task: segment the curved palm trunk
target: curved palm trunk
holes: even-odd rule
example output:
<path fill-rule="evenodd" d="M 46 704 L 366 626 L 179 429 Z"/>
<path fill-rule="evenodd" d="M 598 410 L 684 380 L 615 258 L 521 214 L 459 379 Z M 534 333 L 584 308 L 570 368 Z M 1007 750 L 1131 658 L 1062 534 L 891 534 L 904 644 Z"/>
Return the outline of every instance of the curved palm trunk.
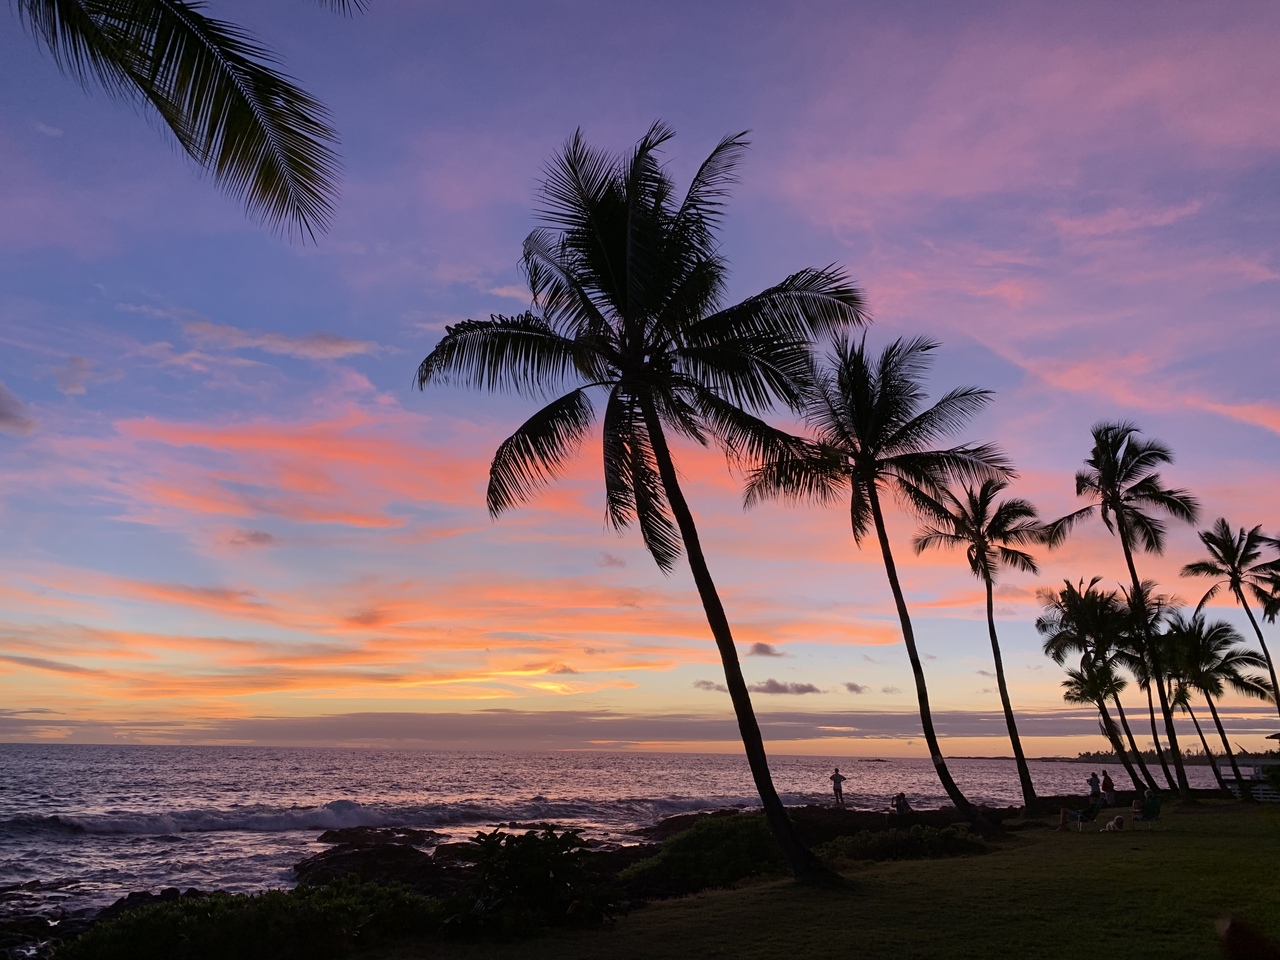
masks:
<path fill-rule="evenodd" d="M 1149 634 L 1144 617 L 1143 629 L 1158 695 L 1167 736 L 1177 778 L 1179 796 L 1184 800 L 1189 799 L 1189 786 L 1179 746 L 1170 703 L 1163 681 L 1163 670 L 1157 641 Z M 1138 577 L 1129 542 L 1128 528 L 1122 509 L 1116 511 L 1116 519 L 1123 551 L 1131 578 L 1135 598 L 1142 595 L 1141 583 Z"/>
<path fill-rule="evenodd" d="M 990 576 L 984 577 L 986 592 L 986 612 L 999 692 L 1008 732 L 1018 771 L 1025 809 L 1029 813 L 1036 799 L 1034 787 L 1023 751 L 1015 720 L 1007 687 L 994 619 L 993 596 L 993 586 Z"/>
<path fill-rule="evenodd" d="M 1196 717 L 1188 702 L 1186 708 L 1188 714 L 1191 718 L 1196 731 L 1217 782 L 1224 793 L 1230 793 L 1226 783 L 1222 776 L 1216 760 L 1213 755 Z"/>
<path fill-rule="evenodd" d="M 1234 776 L 1241 789 L 1241 799 L 1247 802 L 1254 802 L 1251 786 L 1242 776 L 1235 757 L 1231 749 L 1224 729 L 1214 703 L 1212 697 L 1206 694 L 1206 701 L 1210 709 L 1213 720 L 1221 738 L 1223 746 Z"/>
<path fill-rule="evenodd" d="M 1155 783 L 1143 762 L 1118 695 L 1113 695 L 1113 702 L 1120 720 L 1120 724 L 1131 752 L 1127 755 L 1122 748 L 1118 755 L 1121 761 L 1130 776 L 1136 790 L 1140 793 L 1147 787 L 1156 789 Z M 1147 780 L 1145 784 L 1140 780 L 1132 762 L 1128 758 L 1131 754 Z"/>
<path fill-rule="evenodd" d="M 935 770 L 946 793 L 961 814 L 973 824 L 986 826 L 986 822 L 977 809 L 969 802 L 951 776 L 941 752 L 933 725 L 926 683 L 908 611 L 897 574 L 878 496 L 874 482 L 868 485 L 868 497 L 887 575 L 895 603 L 914 678 L 923 730 Z"/>
<path fill-rule="evenodd" d="M 643 408 L 647 428 L 666 496 L 682 537 L 686 554 L 721 660 L 747 758 L 767 821 L 783 856 L 796 878 L 800 880 L 828 879 L 832 876 L 801 841 L 774 787 L 760 730 L 750 699 L 727 618 L 708 568 L 691 512 L 681 490 L 669 448 L 656 413 L 648 403 Z"/>
<path fill-rule="evenodd" d="M 1266 645 L 1262 632 L 1247 602 L 1242 590 L 1238 588 L 1234 591 L 1238 600 L 1244 609 L 1257 637 L 1268 666 L 1272 687 L 1273 702 L 1280 714 L 1280 686 L 1277 682 L 1277 675 L 1273 660 Z"/>
<path fill-rule="evenodd" d="M 1119 735 L 1119 731 L 1107 708 L 1105 699 L 1100 699 L 1094 702 L 1100 713 L 1103 734 L 1108 740 L 1117 756 L 1124 757 L 1124 747 Z M 1127 771 L 1137 785 L 1138 781 L 1131 765 L 1124 762 Z M 1143 788 L 1138 785 L 1139 793 Z"/>
<path fill-rule="evenodd" d="M 1150 724 L 1154 750 L 1161 766 L 1170 791 L 1175 790 L 1174 779 L 1166 760 L 1160 741 L 1155 716 L 1154 701 L 1151 690 L 1151 684 L 1147 683 L 1146 690 L 1148 701 Z"/>

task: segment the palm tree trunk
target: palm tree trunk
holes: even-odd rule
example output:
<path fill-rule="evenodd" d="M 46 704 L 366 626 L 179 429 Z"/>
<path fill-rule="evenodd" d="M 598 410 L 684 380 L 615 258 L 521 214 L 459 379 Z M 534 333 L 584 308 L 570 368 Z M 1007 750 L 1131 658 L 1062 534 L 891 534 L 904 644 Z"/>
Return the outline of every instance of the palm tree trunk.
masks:
<path fill-rule="evenodd" d="M 827 879 L 833 876 L 801 841 L 774 787 L 761 732 L 752 706 L 728 620 L 708 569 L 692 514 L 683 495 L 661 424 L 651 404 L 643 403 L 643 410 L 647 428 L 666 496 L 681 534 L 688 562 L 722 661 L 726 683 L 735 712 L 746 755 L 767 821 L 783 856 L 796 879 L 804 881 Z"/>
<path fill-rule="evenodd" d="M 1211 751 L 1196 717 L 1188 702 L 1185 708 L 1193 723 L 1216 780 L 1224 793 L 1230 793 L 1226 783 L 1222 776 L 1216 761 Z"/>
<path fill-rule="evenodd" d="M 1096 703 L 1100 713 L 1103 734 L 1108 740 L 1117 756 L 1124 757 L 1124 746 L 1120 738 L 1118 728 L 1107 710 L 1105 699 L 1099 699 Z M 1126 761 L 1125 766 L 1140 793 L 1142 788 L 1131 766 Z"/>
<path fill-rule="evenodd" d="M 1277 675 L 1273 660 L 1266 645 L 1261 629 L 1252 612 L 1241 589 L 1235 589 L 1236 597 L 1244 609 L 1256 635 L 1267 663 L 1271 681 L 1273 702 L 1280 714 L 1280 686 L 1277 682 Z"/>
<path fill-rule="evenodd" d="M 1145 765 L 1137 746 L 1118 695 L 1113 695 L 1113 702 L 1120 720 L 1120 724 L 1131 752 L 1147 781 L 1145 785 L 1139 778 L 1133 764 L 1128 761 L 1128 756 L 1122 749 L 1118 755 L 1121 761 L 1132 780 L 1136 790 L 1140 793 L 1147 787 L 1155 789 L 1156 785 Z"/>
<path fill-rule="evenodd" d="M 1189 799 L 1189 785 L 1179 747 L 1171 709 L 1163 681 L 1163 671 L 1156 638 L 1151 635 L 1144 615 L 1142 629 L 1147 646 L 1166 731 L 1177 777 L 1179 795 L 1184 800 Z M 1135 600 L 1144 596 L 1135 566 L 1129 541 L 1128 529 L 1123 507 L 1115 511 L 1118 530 L 1125 558 L 1131 577 Z"/>
<path fill-rule="evenodd" d="M 973 824 L 985 826 L 986 822 L 977 809 L 969 802 L 951 776 L 941 752 L 932 720 L 927 688 L 911 622 L 896 570 L 875 483 L 871 481 L 868 485 L 867 493 L 886 572 L 894 599 L 915 683 L 922 727 L 936 772 L 945 791 L 959 812 Z"/>
<path fill-rule="evenodd" d="M 1024 809 L 1029 815 L 1036 799 L 1035 790 L 1021 744 L 1007 687 L 994 619 L 993 594 L 993 585 L 990 575 L 984 577 L 986 592 L 986 611 L 998 688 L 1011 745 L 1017 767 L 1024 803 Z"/>
<path fill-rule="evenodd" d="M 1147 683 L 1146 690 L 1148 701 L 1150 724 L 1154 750 L 1161 766 L 1168 788 L 1171 792 L 1175 790 L 1174 778 L 1170 770 L 1160 743 L 1155 716 L 1154 701 L 1151 689 L 1151 682 Z"/>
<path fill-rule="evenodd" d="M 1241 789 L 1241 799 L 1247 802 L 1254 802 L 1251 786 L 1242 776 L 1235 757 L 1231 749 L 1224 729 L 1211 696 L 1206 694 L 1206 701 L 1210 709 L 1213 720 L 1221 738 L 1225 754 L 1228 759 L 1234 776 Z"/>

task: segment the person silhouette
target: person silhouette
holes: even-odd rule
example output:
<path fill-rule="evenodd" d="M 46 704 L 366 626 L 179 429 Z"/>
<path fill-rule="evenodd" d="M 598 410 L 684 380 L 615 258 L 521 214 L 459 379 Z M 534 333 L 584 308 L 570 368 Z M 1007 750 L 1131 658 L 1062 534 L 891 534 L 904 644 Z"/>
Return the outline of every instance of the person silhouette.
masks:
<path fill-rule="evenodd" d="M 847 778 L 841 774 L 837 766 L 829 779 L 831 780 L 836 805 L 840 807 L 844 807 L 842 784 Z"/>
<path fill-rule="evenodd" d="M 1099 778 L 1096 772 L 1091 772 L 1090 776 L 1087 781 L 1090 789 L 1089 794 L 1091 798 L 1101 798 L 1101 787 Z"/>
<path fill-rule="evenodd" d="M 1101 789 L 1104 800 L 1108 806 L 1116 806 L 1115 788 L 1114 783 L 1110 777 L 1109 772 L 1104 769 L 1101 784 Z"/>

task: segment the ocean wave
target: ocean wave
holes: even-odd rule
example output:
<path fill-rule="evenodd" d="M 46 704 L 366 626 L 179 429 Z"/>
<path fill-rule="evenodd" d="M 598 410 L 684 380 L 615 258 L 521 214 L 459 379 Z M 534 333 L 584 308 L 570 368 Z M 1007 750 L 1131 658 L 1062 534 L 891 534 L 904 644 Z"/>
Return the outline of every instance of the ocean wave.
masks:
<path fill-rule="evenodd" d="M 611 800 L 537 797 L 512 799 L 484 798 L 414 804 L 365 804 L 345 798 L 314 807 L 279 807 L 259 805 L 230 809 L 208 808 L 109 811 L 55 816 L 20 816 L 0 821 L 0 832 L 11 836 L 39 834 L 158 835 L 232 831 L 258 832 L 317 831 L 358 826 L 378 827 L 456 828 L 547 822 L 614 832 L 637 828 L 674 815 L 729 807 L 752 808 L 760 803 L 754 796 L 712 796 L 708 797 L 620 798 Z M 812 797 L 786 797 L 783 802 L 809 802 Z"/>

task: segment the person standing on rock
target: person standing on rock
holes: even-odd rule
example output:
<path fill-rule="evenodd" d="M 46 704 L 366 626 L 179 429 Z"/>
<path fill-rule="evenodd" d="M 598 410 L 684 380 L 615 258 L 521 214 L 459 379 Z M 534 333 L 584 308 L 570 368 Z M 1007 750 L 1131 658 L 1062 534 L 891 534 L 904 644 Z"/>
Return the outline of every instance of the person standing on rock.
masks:
<path fill-rule="evenodd" d="M 1089 791 L 1089 797 L 1092 799 L 1101 799 L 1101 788 L 1099 778 L 1096 771 L 1091 773 L 1088 779 Z"/>
<path fill-rule="evenodd" d="M 838 807 L 844 808 L 842 784 L 847 778 L 840 774 L 838 766 L 834 771 L 830 778 L 832 785 L 835 798 L 835 802 Z"/>

